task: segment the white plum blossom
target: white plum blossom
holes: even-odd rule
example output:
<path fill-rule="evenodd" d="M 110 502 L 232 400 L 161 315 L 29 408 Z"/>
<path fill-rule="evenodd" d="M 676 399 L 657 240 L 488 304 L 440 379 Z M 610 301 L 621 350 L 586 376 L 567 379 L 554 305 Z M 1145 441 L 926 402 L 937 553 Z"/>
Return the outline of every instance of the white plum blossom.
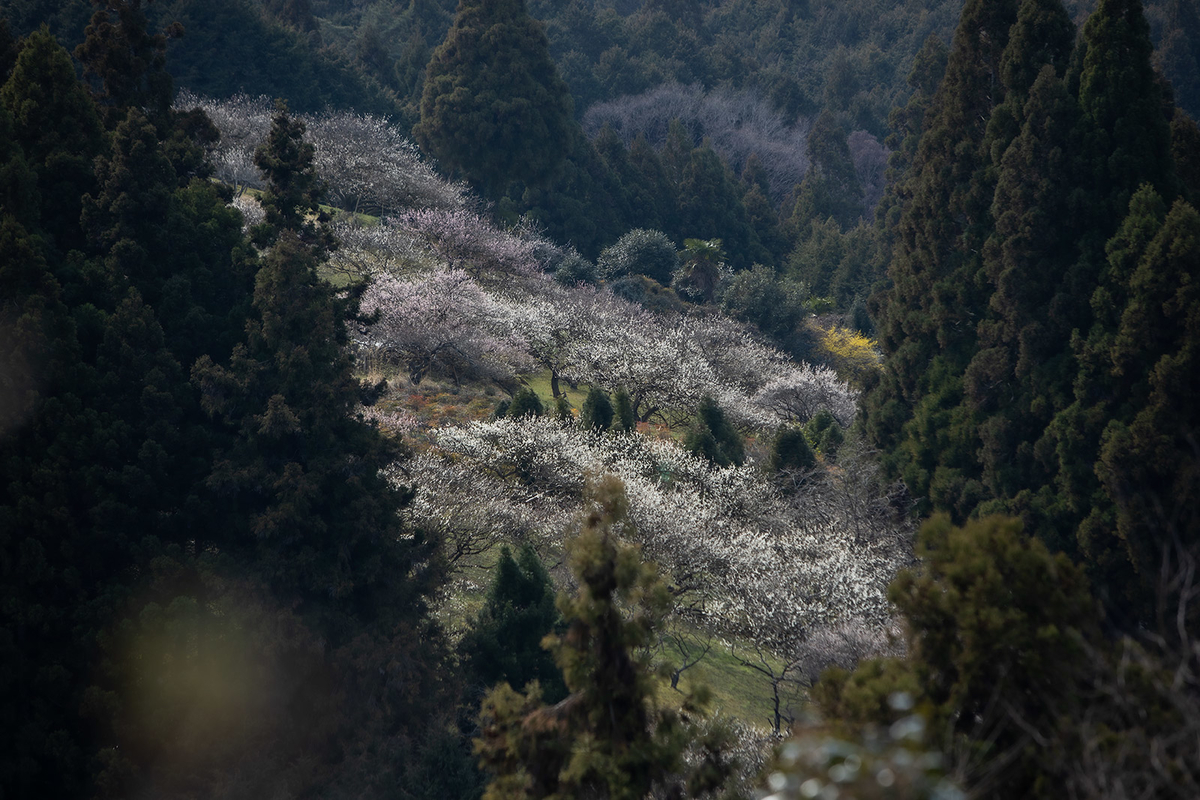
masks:
<path fill-rule="evenodd" d="M 465 270 L 478 280 L 494 283 L 505 278 L 531 276 L 542 272 L 537 256 L 538 244 L 530 237 L 523 237 L 500 229 L 483 220 L 479 215 L 464 209 L 447 210 L 432 208 L 423 208 L 402 212 L 391 223 L 423 237 L 451 267 Z"/>
<path fill-rule="evenodd" d="M 837 373 L 828 367 L 803 364 L 781 369 L 755 393 L 753 400 L 756 405 L 770 411 L 780 419 L 789 422 L 806 422 L 823 409 L 828 410 L 843 427 L 849 427 L 856 413 L 858 393 L 838 378 Z"/>
<path fill-rule="evenodd" d="M 412 142 L 386 119 L 367 114 L 329 111 L 321 114 L 295 114 L 306 126 L 305 139 L 314 145 L 316 170 L 329 187 L 331 201 L 344 208 L 380 216 L 410 208 L 460 209 L 468 203 L 466 186 L 441 179 Z M 240 191 L 245 188 L 263 189 L 261 176 L 253 161 L 256 148 L 264 141 L 270 129 L 275 104 L 266 96 L 250 97 L 241 93 L 225 100 L 216 100 L 181 90 L 174 104 L 177 109 L 199 108 L 207 114 L 222 135 L 211 155 L 217 178 Z"/>
<path fill-rule="evenodd" d="M 368 329 L 369 345 L 404 365 L 411 381 L 416 385 L 435 367 L 457 376 L 468 373 L 509 376 L 515 368 L 532 366 L 519 345 L 489 323 L 496 315 L 490 310 L 491 300 L 465 272 L 451 269 L 401 279 L 385 272 L 376 275 L 362 296 L 360 308 L 362 314 L 378 318 Z"/>
<path fill-rule="evenodd" d="M 848 502 L 847 494 L 864 493 L 876 499 L 885 496 L 873 473 L 863 479 L 856 463 L 801 484 L 799 491 L 786 491 L 767 479 L 756 465 L 718 468 L 673 443 L 628 433 L 604 434 L 547 418 L 525 417 L 437 430 L 435 442 L 447 466 L 435 470 L 428 461 L 413 472 L 420 496 L 436 498 L 453 492 L 452 503 L 482 509 L 485 521 L 479 536 L 490 541 L 497 527 L 512 529 L 517 516 L 524 535 L 543 542 L 561 537 L 566 521 L 582 504 L 588 474 L 612 473 L 624 482 L 630 510 L 626 536 L 642 545 L 645 555 L 663 566 L 677 590 L 683 613 L 714 629 L 794 652 L 811 631 L 848 622 L 874 627 L 890 625 L 891 611 L 885 588 L 898 569 L 912 561 L 907 516 L 869 498 Z M 448 481 L 445 469 L 463 470 L 476 477 Z M 513 505 L 533 509 L 525 516 L 514 514 Z"/>

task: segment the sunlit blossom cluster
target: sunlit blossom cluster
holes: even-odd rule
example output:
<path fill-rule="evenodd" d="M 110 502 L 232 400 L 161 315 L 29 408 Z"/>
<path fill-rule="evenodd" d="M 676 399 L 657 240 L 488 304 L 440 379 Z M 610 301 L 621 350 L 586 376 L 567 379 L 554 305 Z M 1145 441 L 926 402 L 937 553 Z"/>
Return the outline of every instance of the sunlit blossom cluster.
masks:
<path fill-rule="evenodd" d="M 368 114 L 330 112 L 294 115 L 306 125 L 306 140 L 314 144 L 316 169 L 328 186 L 330 202 L 343 208 L 378 216 L 398 213 L 407 208 L 459 209 L 467 205 L 468 193 L 464 185 L 443 180 L 421 155 L 416 146 L 386 119 Z M 239 189 L 264 187 L 254 160 L 255 149 L 267 138 L 275 104 L 266 96 L 252 97 L 240 94 L 224 100 L 215 100 L 184 91 L 178 95 L 175 106 L 181 109 L 202 108 L 222 134 L 211 155 L 217 178 Z"/>
<path fill-rule="evenodd" d="M 442 429 L 436 433 L 437 450 L 415 460 L 407 469 L 418 490 L 414 519 L 445 533 L 454 527 L 458 541 L 472 529 L 481 544 L 514 535 L 545 543 L 559 540 L 572 515 L 582 507 L 588 474 L 616 474 L 624 484 L 630 507 L 630 523 L 622 533 L 642 545 L 645 555 L 663 565 L 678 592 L 683 613 L 716 630 L 795 651 L 811 633 L 849 621 L 872 628 L 890 624 L 886 583 L 911 557 L 906 519 L 878 499 L 887 495 L 866 461 L 852 457 L 838 469 L 814 474 L 786 489 L 767 478 L 756 464 L 720 469 L 673 443 L 633 434 L 600 433 L 548 418 L 526 417 Z M 847 503 L 847 492 L 868 495 Z"/>
<path fill-rule="evenodd" d="M 826 407 L 845 425 L 852 420 L 857 394 L 830 370 L 794 362 L 759 339 L 748 327 L 718 315 L 662 317 L 599 288 L 583 285 L 564 287 L 537 270 L 537 238 L 490 230 L 484 221 L 463 212 L 414 212 L 345 240 L 341 257 L 372 265 L 374 283 L 364 296 L 364 311 L 379 312 L 378 322 L 363 331 L 363 346 L 393 354 L 417 381 L 432 369 L 446 366 L 453 375 L 475 374 L 511 377 L 538 367 L 567 382 L 629 391 L 638 420 L 658 419 L 674 424 L 685 421 L 706 395 L 716 400 L 735 423 L 747 430 L 770 430 L 784 422 L 803 421 Z M 405 232 L 436 249 L 443 263 L 419 266 L 418 245 L 406 244 Z M 399 254 L 391 259 L 380 251 Z"/>

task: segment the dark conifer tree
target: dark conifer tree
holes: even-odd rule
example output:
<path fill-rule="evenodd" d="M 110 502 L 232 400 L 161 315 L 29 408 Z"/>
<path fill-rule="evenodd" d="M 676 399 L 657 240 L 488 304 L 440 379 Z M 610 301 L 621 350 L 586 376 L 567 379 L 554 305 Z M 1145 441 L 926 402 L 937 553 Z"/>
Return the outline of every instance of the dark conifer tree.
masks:
<path fill-rule="evenodd" d="M 983 497 L 975 456 L 978 446 L 972 417 L 962 406 L 961 374 L 976 347 L 976 328 L 986 308 L 987 298 L 979 253 L 990 229 L 994 177 L 989 176 L 990 156 L 984 145 L 987 122 L 994 107 L 1005 98 L 999 67 L 1019 5 L 1013 0 L 992 3 L 973 0 L 965 6 L 943 80 L 925 116 L 925 129 L 906 180 L 898 191 L 903 203 L 889 275 L 892 285 L 876 303 L 881 310 L 877 321 L 887 365 L 882 381 L 872 389 L 866 401 L 868 431 L 875 442 L 891 452 L 890 461 L 916 495 L 963 515 Z"/>
<path fill-rule="evenodd" d="M 192 371 L 206 411 L 229 427 L 234 436 L 216 459 L 207 486 L 219 500 L 226 519 L 223 544 L 249 558 L 279 597 L 292 597 L 319 617 L 331 635 L 345 634 L 345 621 L 358 615 L 407 614 L 418 608 L 423 583 L 410 575 L 415 563 L 430 553 L 422 537 L 402 542 L 397 535 L 397 513 L 407 496 L 388 483 L 379 470 L 398 456 L 398 448 L 353 415 L 360 391 L 347 350 L 346 322 L 357 311 L 354 295 L 338 295 L 315 271 L 329 240 L 303 213 L 315 206 L 318 196 L 311 163 L 311 147 L 301 140 L 301 129 L 281 110 L 258 157 L 268 181 L 266 233 L 275 240 L 256 277 L 254 312 L 246 328 L 246 341 L 235 348 L 227 367 L 202 357 Z"/>
<path fill-rule="evenodd" d="M 183 34 L 182 26 L 173 23 L 164 33 L 150 33 L 142 0 L 91 0 L 97 9 L 87 29 L 85 41 L 76 48 L 75 55 L 84 66 L 84 76 L 98 82 L 95 95 L 110 129 L 121 122 L 130 108 L 144 110 L 156 124 L 164 125 L 168 120 L 173 93 L 172 80 L 166 69 L 166 45 L 168 37 L 177 37 Z"/>
<path fill-rule="evenodd" d="M 1077 85 L 1083 130 L 1081 157 L 1088 171 L 1086 188 L 1092 195 L 1093 228 L 1104 240 L 1114 232 L 1127 211 L 1131 197 L 1143 183 L 1148 182 L 1164 197 L 1171 200 L 1177 193 L 1170 148 L 1169 117 L 1164 117 L 1163 90 L 1151 63 L 1152 47 L 1149 28 L 1139 0 L 1102 0 L 1082 28 L 1081 46 L 1072 65 L 1071 83 Z"/>
<path fill-rule="evenodd" d="M 623 432 L 636 432 L 636 419 L 633 409 L 632 401 L 629 392 L 622 386 L 613 395 L 614 413 L 614 429 Z"/>
<path fill-rule="evenodd" d="M 1193 400 L 1200 386 L 1200 295 L 1195 279 L 1200 257 L 1200 214 L 1189 204 L 1178 200 L 1148 243 L 1127 282 L 1128 297 L 1110 347 L 1110 382 L 1121 389 L 1117 397 L 1126 401 L 1113 409 L 1115 418 L 1106 425 L 1095 470 L 1115 511 L 1115 520 L 1095 507 L 1085 531 L 1114 523 L 1121 553 L 1137 576 L 1136 585 L 1123 587 L 1137 616 L 1146 620 L 1152 612 L 1164 546 L 1195 547 L 1200 541 L 1200 458 L 1196 450 L 1200 437 L 1200 415 Z"/>
<path fill-rule="evenodd" d="M 698 408 L 696 420 L 684 440 L 684 447 L 718 466 L 740 465 L 744 459 L 744 444 L 741 436 L 728 420 L 719 405 L 710 397 L 705 397 Z"/>
<path fill-rule="evenodd" d="M 491 196 L 499 196 L 512 179 L 534 184 L 546 181 L 564 157 L 574 129 L 570 96 L 549 54 L 549 47 L 542 25 L 527 15 L 524 0 L 462 0 L 446 40 L 435 50 L 427 69 L 421 105 L 421 120 L 414 129 L 415 137 L 449 167 L 459 170 Z"/>
<path fill-rule="evenodd" d="M 545 227 L 547 234 L 556 241 L 569 242 L 588 258 L 595 258 L 603 247 L 616 240 L 629 226 L 633 216 L 618 178 L 599 155 L 591 142 L 579 131 L 572 133 L 569 154 L 566 160 L 546 184 L 526 187 L 518 205 Z"/>
<path fill-rule="evenodd" d="M 589 392 L 582 407 L 580 421 L 585 428 L 605 432 L 612 426 L 614 417 L 614 410 L 607 393 L 597 387 L 593 387 Z"/>
<path fill-rule="evenodd" d="M 315 147 L 303 139 L 306 128 L 303 122 L 289 115 L 286 103 L 278 100 L 268 139 L 255 150 L 255 163 L 269 184 L 259 200 L 265 211 L 265 220 L 252 232 L 257 244 L 265 246 L 271 245 L 282 231 L 289 231 L 314 250 L 315 256 L 323 256 L 333 243 L 320 224 L 326 220 L 319 203 L 326 191 L 326 186 L 316 173 L 314 166 Z"/>
<path fill-rule="evenodd" d="M 676 233 L 682 238 L 719 238 L 724 244 L 731 266 L 737 269 L 749 268 L 753 263 L 765 263 L 771 260 L 770 255 L 762 245 L 749 219 L 735 178 L 710 145 L 706 142 L 690 152 L 686 165 L 678 177 L 678 190 L 681 229 Z"/>
<path fill-rule="evenodd" d="M 836 121 L 831 113 L 826 111 L 818 117 L 809 136 L 808 149 L 810 168 L 799 188 L 796 203 L 792 213 L 792 225 L 800 229 L 801 236 L 810 221 L 834 218 L 843 230 L 851 227 L 861 218 L 863 209 L 862 189 L 851 158 L 845 131 Z"/>
<path fill-rule="evenodd" d="M 671 595 L 652 564 L 642 563 L 637 549 L 618 540 L 615 527 L 627 519 L 628 504 L 619 481 L 608 476 L 592 489 L 592 508 L 570 548 L 570 567 L 580 590 L 573 596 L 562 595 L 557 602 L 567 629 L 548 643 L 570 694 L 557 705 L 544 704 L 541 690 L 531 686 L 523 695 L 502 684 L 485 698 L 476 750 L 492 777 L 485 799 L 599 796 L 620 800 L 638 800 L 653 792 L 673 796 L 717 795 L 731 773 L 727 735 L 719 725 L 702 734 L 698 722 L 703 715 L 706 690 L 689 694 L 680 710 L 651 702 L 655 679 L 647 657 L 654 630 L 670 608 Z M 689 744 L 699 752 L 697 762 L 684 761 L 684 751 Z"/>
<path fill-rule="evenodd" d="M 623 180 L 623 185 L 638 187 L 631 190 L 631 204 L 633 213 L 653 214 L 661 223 L 661 230 L 673 233 L 680 230 L 680 220 L 675 187 L 662 158 L 643 136 L 639 135 L 633 140 L 628 151 L 629 161 L 639 179 L 634 184 Z M 674 240 L 678 242 L 685 238 L 680 236 Z"/>
<path fill-rule="evenodd" d="M 631 155 L 618 135 L 607 124 L 593 140 L 593 145 L 597 153 L 614 176 L 622 194 L 627 212 L 627 227 L 642 227 L 662 230 L 659 205 L 661 187 L 653 182 L 653 173 L 647 174 L 633 164 Z"/>
<path fill-rule="evenodd" d="M 62 252 L 84 248 L 80 225 L 81 197 L 94 186 L 92 160 L 102 152 L 103 133 L 95 106 L 84 87 L 78 82 L 69 55 L 43 27 L 26 38 L 8 80 L 0 92 L 0 101 L 12 116 L 14 138 L 21 145 L 27 163 L 36 175 L 41 206 L 39 227 L 49 234 Z"/>
<path fill-rule="evenodd" d="M 527 416 L 541 416 L 545 410 L 544 406 L 539 396 L 530 387 L 522 386 L 514 395 L 511 403 L 506 410 L 506 416 L 516 418 Z"/>
<path fill-rule="evenodd" d="M 980 425 L 980 456 L 989 493 L 996 498 L 1013 498 L 1021 492 L 1035 492 L 1051 482 L 1051 465 L 1036 458 L 1035 447 L 1052 415 L 1070 403 L 1073 362 L 1068 345 L 1078 315 L 1073 312 L 1079 301 L 1069 295 L 1068 268 L 1075 258 L 1079 229 L 1071 225 L 1070 202 L 1076 176 L 1073 168 L 1071 138 L 1077 119 L 1077 105 L 1049 62 L 1029 91 L 1019 115 L 1025 121 L 1000 162 L 994 203 L 995 231 L 983 250 L 985 270 L 992 289 L 988 318 L 980 324 L 980 345 L 965 373 L 966 402 L 973 411 L 987 418 Z"/>
<path fill-rule="evenodd" d="M 772 444 L 769 467 L 773 472 L 790 471 L 807 471 L 816 466 L 816 458 L 802 428 L 798 426 L 788 426 L 780 429 Z"/>
<path fill-rule="evenodd" d="M 503 682 L 521 691 L 532 681 L 538 682 L 547 701 L 555 704 L 566 695 L 566 688 L 550 654 L 540 645 L 545 636 L 555 633 L 561 618 L 555 606 L 555 591 L 549 574 L 534 550 L 528 546 L 523 546 L 515 560 L 506 545 L 493 572 L 493 581 L 483 608 L 463 642 L 461 648 L 478 689 L 482 693 Z"/>

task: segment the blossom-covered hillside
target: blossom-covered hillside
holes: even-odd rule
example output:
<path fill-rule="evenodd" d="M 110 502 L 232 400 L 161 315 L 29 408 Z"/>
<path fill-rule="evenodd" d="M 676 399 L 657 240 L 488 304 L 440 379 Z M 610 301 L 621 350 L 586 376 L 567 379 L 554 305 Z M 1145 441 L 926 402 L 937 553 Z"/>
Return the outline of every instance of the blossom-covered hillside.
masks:
<path fill-rule="evenodd" d="M 563 532 L 583 505 L 586 477 L 608 472 L 622 479 L 631 511 L 624 533 L 665 569 L 678 595 L 678 613 L 706 630 L 767 646 L 788 664 L 803 660 L 813 672 L 823 665 L 803 657 L 810 638 L 829 653 L 828 634 L 875 637 L 893 624 L 885 589 L 898 570 L 911 562 L 910 529 L 902 494 L 880 480 L 871 454 L 855 442 L 827 447 L 811 468 L 772 470 L 768 464 L 773 438 L 786 427 L 806 424 L 824 412 L 836 428 L 850 428 L 858 394 L 829 367 L 793 361 L 750 325 L 729 319 L 711 305 L 660 314 L 612 292 L 606 283 L 574 281 L 570 267 L 582 257 L 524 226 L 505 231 L 486 219 L 463 187 L 438 180 L 405 139 L 372 117 L 330 114 L 308 120 L 319 170 L 343 208 L 373 211 L 378 217 L 342 216 L 333 227 L 340 242 L 329 268 L 366 283 L 356 345 L 375 370 L 388 377 L 390 391 L 363 413 L 418 444 L 416 455 L 395 465 L 394 478 L 418 489 L 408 513 L 416 527 L 438 532 L 460 573 L 498 543 L 531 542 L 551 560 L 560 557 Z M 526 382 L 546 376 L 565 402 L 568 388 L 627 392 L 639 430 L 602 432 L 580 422 L 578 408 L 539 416 L 493 417 L 446 427 L 405 405 L 423 386 L 449 384 L 513 393 Z M 218 103 L 190 96 L 223 128 L 215 159 L 222 179 L 244 186 L 255 133 L 269 124 L 268 103 L 240 98 Z M 757 443 L 745 463 L 721 467 L 686 449 L 680 439 L 705 397 L 715 401 L 745 438 Z M 244 194 L 237 201 L 253 216 L 254 199 Z"/>

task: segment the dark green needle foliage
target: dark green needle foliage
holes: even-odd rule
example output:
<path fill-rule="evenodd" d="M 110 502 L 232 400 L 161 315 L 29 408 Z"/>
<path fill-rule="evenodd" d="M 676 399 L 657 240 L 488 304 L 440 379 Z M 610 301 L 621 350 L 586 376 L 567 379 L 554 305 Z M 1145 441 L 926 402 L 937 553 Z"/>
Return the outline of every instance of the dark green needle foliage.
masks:
<path fill-rule="evenodd" d="M 517 391 L 505 412 L 505 416 L 516 418 L 527 416 L 541 416 L 545 411 L 544 406 L 539 396 L 530 387 L 524 386 Z"/>
<path fill-rule="evenodd" d="M 289 115 L 286 102 L 278 101 L 268 137 L 255 151 L 255 164 L 269 183 L 259 200 L 265 211 L 265 220 L 252 232 L 257 245 L 263 246 L 271 244 L 282 230 L 289 230 L 306 244 L 317 247 L 316 254 L 321 255 L 335 243 L 317 224 L 325 220 L 319 204 L 327 189 L 313 167 L 315 151 L 313 145 L 303 140 L 306 128 L 303 122 Z"/>
<path fill-rule="evenodd" d="M 11 75 L 0 91 L 0 101 L 12 117 L 13 134 L 23 147 L 25 161 L 36 175 L 41 206 L 40 223 L 45 230 L 51 231 L 64 250 L 82 246 L 80 225 L 81 197 L 95 186 L 91 162 L 102 152 L 103 142 L 99 115 L 86 89 L 78 82 L 70 57 L 47 30 L 41 29 L 29 35 L 23 42 Z"/>
<path fill-rule="evenodd" d="M 718 466 L 740 465 L 744 459 L 744 444 L 741 436 L 727 419 L 723 410 L 711 397 L 705 397 L 700 403 L 695 420 L 684 441 L 685 448 Z"/>
<path fill-rule="evenodd" d="M 927 508 L 949 511 L 958 521 L 996 511 L 1018 515 L 1031 533 L 1083 560 L 1111 617 L 1121 625 L 1144 624 L 1152 606 L 1157 571 L 1152 565 L 1170 534 L 1194 541 L 1193 524 L 1179 503 L 1190 496 L 1195 459 L 1183 459 L 1179 436 L 1190 437 L 1191 419 L 1183 407 L 1159 415 L 1150 409 L 1169 393 L 1149 388 L 1173 373 L 1168 365 L 1186 363 L 1195 335 L 1184 321 L 1189 278 L 1177 265 L 1190 258 L 1189 205 L 1171 205 L 1192 180 L 1196 133 L 1171 106 L 1151 63 L 1150 27 L 1137 0 L 1100 0 L 1075 43 L 1068 13 L 1054 0 L 966 4 L 942 84 L 924 112 L 924 130 L 895 198 L 899 210 L 887 287 L 872 300 L 886 362 L 884 374 L 865 397 L 866 429 L 889 467 Z M 1175 397 L 1192 390 L 1177 382 Z"/>
<path fill-rule="evenodd" d="M 807 439 L 805 431 L 801 427 L 792 425 L 781 428 L 773 441 L 769 465 L 772 472 L 802 472 L 813 469 L 816 465 L 816 457 Z"/>
<path fill-rule="evenodd" d="M 175 22 L 163 33 L 151 33 L 142 0 L 92 0 L 92 4 L 97 8 L 87 29 L 85 41 L 75 49 L 75 55 L 84 66 L 84 78 L 96 82 L 95 95 L 110 130 L 124 118 L 128 108 L 142 109 L 155 123 L 166 123 L 173 94 L 172 79 L 166 69 L 166 46 L 168 38 L 183 36 L 182 26 Z M 147 6 L 154 0 L 146 0 Z"/>
<path fill-rule="evenodd" d="M 502 682 L 521 690 L 532 681 L 538 681 L 547 702 L 556 703 L 566 695 L 566 688 L 550 654 L 542 645 L 543 639 L 561 627 L 561 617 L 555 605 L 555 592 L 549 574 L 532 547 L 523 545 L 515 559 L 506 544 L 493 573 L 493 579 L 483 609 L 460 646 L 474 687 L 481 693 Z"/>
<path fill-rule="evenodd" d="M 565 393 L 558 396 L 555 400 L 555 417 L 561 422 L 571 422 L 574 418 L 571 405 Z"/>
<path fill-rule="evenodd" d="M 589 391 L 581 410 L 581 423 L 585 428 L 605 432 L 612 426 L 614 418 L 614 409 L 607 393 L 597 387 L 593 387 Z"/>
<path fill-rule="evenodd" d="M 421 120 L 413 130 L 418 140 L 448 166 L 459 171 L 489 194 L 498 197 L 512 180 L 538 184 L 547 180 L 561 161 L 574 134 L 570 95 L 551 58 L 544 30 L 526 11 L 524 0 L 461 0 L 447 38 L 434 52 L 428 65 L 421 105 Z"/>
<path fill-rule="evenodd" d="M 1088 645 L 1098 642 L 1099 618 L 1083 572 L 1062 555 L 1053 555 L 1023 532 L 1019 521 L 992 516 L 957 529 L 943 515 L 925 524 L 918 539 L 923 571 L 902 573 L 888 593 L 908 622 L 908 659 L 865 660 L 853 673 L 831 667 L 813 691 L 823 715 L 856 724 L 891 723 L 901 715 L 887 703 L 895 691 L 907 692 L 931 729 L 946 738 L 939 743 L 945 752 L 964 746 L 979 757 L 969 776 L 986 797 L 1057 797 L 1062 785 L 1061 769 L 1067 738 L 1035 739 L 1037 732 L 1057 731 L 1062 720 L 1078 712 L 1093 654 Z"/>
<path fill-rule="evenodd" d="M 636 431 L 636 425 L 637 421 L 635 416 L 631 397 L 628 391 L 623 387 L 617 390 L 613 395 L 614 417 L 613 423 L 615 431 L 632 432 Z"/>
<path fill-rule="evenodd" d="M 844 441 L 845 435 L 841 426 L 830 412 L 826 409 L 822 409 L 805 424 L 803 430 L 811 447 L 829 460 L 835 459 L 839 448 Z"/>

